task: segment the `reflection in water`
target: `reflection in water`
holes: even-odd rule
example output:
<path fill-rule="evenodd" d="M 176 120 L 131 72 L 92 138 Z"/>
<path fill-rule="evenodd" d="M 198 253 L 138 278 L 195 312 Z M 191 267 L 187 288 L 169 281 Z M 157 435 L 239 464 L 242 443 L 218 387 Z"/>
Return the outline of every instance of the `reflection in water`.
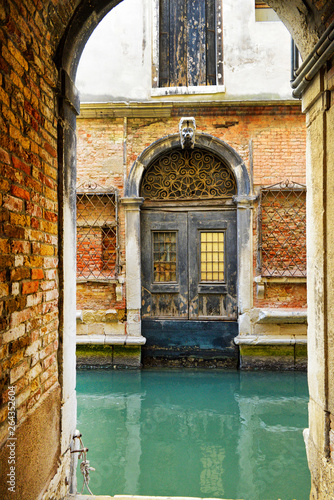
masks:
<path fill-rule="evenodd" d="M 88 457 L 96 472 L 92 472 L 90 485 L 94 494 L 135 494 L 140 495 L 242 498 L 246 500 L 285 499 L 303 500 L 308 498 L 310 481 L 302 435 L 302 431 L 307 425 L 307 403 L 308 399 L 306 375 L 301 373 L 254 373 L 190 370 L 144 370 L 136 372 L 110 371 L 78 371 L 78 427 L 83 434 L 84 443 L 90 449 Z M 78 486 L 81 490 L 82 479 L 78 473 Z"/>

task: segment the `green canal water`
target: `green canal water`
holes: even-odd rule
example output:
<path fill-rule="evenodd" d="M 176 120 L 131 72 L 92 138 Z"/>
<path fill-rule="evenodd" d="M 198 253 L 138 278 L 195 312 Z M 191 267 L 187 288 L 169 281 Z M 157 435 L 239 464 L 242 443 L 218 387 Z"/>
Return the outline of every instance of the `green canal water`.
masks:
<path fill-rule="evenodd" d="M 207 497 L 252 500 L 308 500 L 310 481 L 302 432 L 307 425 L 307 408 L 308 396 L 306 375 L 302 373 L 265 373 L 231 372 L 215 370 L 171 370 L 107 371 L 88 370 L 77 372 L 78 428 L 83 435 L 84 445 L 89 448 L 88 459 L 96 471 L 91 473 L 90 487 L 94 494 L 115 494 Z M 82 477 L 78 472 L 78 490 L 81 491 Z"/>

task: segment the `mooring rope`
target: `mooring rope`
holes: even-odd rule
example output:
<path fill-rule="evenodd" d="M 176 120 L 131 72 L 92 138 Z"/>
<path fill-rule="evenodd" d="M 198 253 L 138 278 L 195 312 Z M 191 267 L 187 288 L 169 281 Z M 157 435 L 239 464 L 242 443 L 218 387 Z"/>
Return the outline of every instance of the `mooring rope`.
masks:
<path fill-rule="evenodd" d="M 84 446 L 82 439 L 82 434 L 77 431 L 73 438 L 74 439 L 79 439 L 80 443 L 80 449 L 75 450 L 71 450 L 71 453 L 79 453 L 78 459 L 82 461 L 80 465 L 80 470 L 83 475 L 83 480 L 84 480 L 82 488 L 80 494 L 84 492 L 85 485 L 90 495 L 94 495 L 93 494 L 89 487 L 90 475 L 90 471 L 95 471 L 95 468 L 90 466 L 90 462 L 87 458 L 87 452 L 90 450 Z"/>

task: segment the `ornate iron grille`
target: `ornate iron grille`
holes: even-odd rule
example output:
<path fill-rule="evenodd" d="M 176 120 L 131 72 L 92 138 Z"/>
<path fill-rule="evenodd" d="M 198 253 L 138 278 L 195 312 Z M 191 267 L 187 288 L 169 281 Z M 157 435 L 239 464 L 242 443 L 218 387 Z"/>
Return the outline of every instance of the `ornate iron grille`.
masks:
<path fill-rule="evenodd" d="M 270 186 L 261 189 L 258 216 L 258 230 L 259 234 L 258 253 L 258 273 L 265 277 L 278 277 L 283 276 L 306 277 L 306 186 L 296 183 L 286 181 Z"/>
<path fill-rule="evenodd" d="M 88 182 L 81 185 L 77 190 L 77 279 L 82 280 L 96 279 L 99 280 L 109 280 L 115 278 L 118 273 L 118 255 L 119 251 L 118 240 L 118 193 L 116 189 L 112 191 L 104 189 L 93 182 Z"/>
<path fill-rule="evenodd" d="M 232 173 L 228 168 L 218 157 L 211 153 L 198 148 L 183 150 L 180 148 L 164 154 L 160 157 L 148 168 L 143 177 L 141 188 L 141 196 L 146 199 L 160 201 L 207 199 L 220 197 L 224 198 L 233 196 L 237 191 L 235 178 Z"/>

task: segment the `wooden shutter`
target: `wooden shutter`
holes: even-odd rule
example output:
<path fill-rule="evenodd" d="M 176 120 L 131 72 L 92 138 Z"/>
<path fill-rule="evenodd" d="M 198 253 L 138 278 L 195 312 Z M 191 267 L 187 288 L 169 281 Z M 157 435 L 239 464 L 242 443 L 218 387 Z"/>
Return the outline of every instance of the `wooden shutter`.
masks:
<path fill-rule="evenodd" d="M 216 18 L 216 11 L 215 0 L 206 0 L 206 61 L 206 85 L 216 85 Z"/>
<path fill-rule="evenodd" d="M 187 83 L 189 86 L 206 85 L 206 7 L 206 3 L 201 0 L 192 0 L 188 2 L 187 16 L 188 26 L 188 40 L 187 67 L 188 79 Z"/>
<path fill-rule="evenodd" d="M 160 0 L 159 30 L 159 85 L 162 87 L 170 87 L 169 70 L 169 59 L 170 29 L 170 25 L 169 21 L 170 17 L 169 10 L 169 0 Z"/>

